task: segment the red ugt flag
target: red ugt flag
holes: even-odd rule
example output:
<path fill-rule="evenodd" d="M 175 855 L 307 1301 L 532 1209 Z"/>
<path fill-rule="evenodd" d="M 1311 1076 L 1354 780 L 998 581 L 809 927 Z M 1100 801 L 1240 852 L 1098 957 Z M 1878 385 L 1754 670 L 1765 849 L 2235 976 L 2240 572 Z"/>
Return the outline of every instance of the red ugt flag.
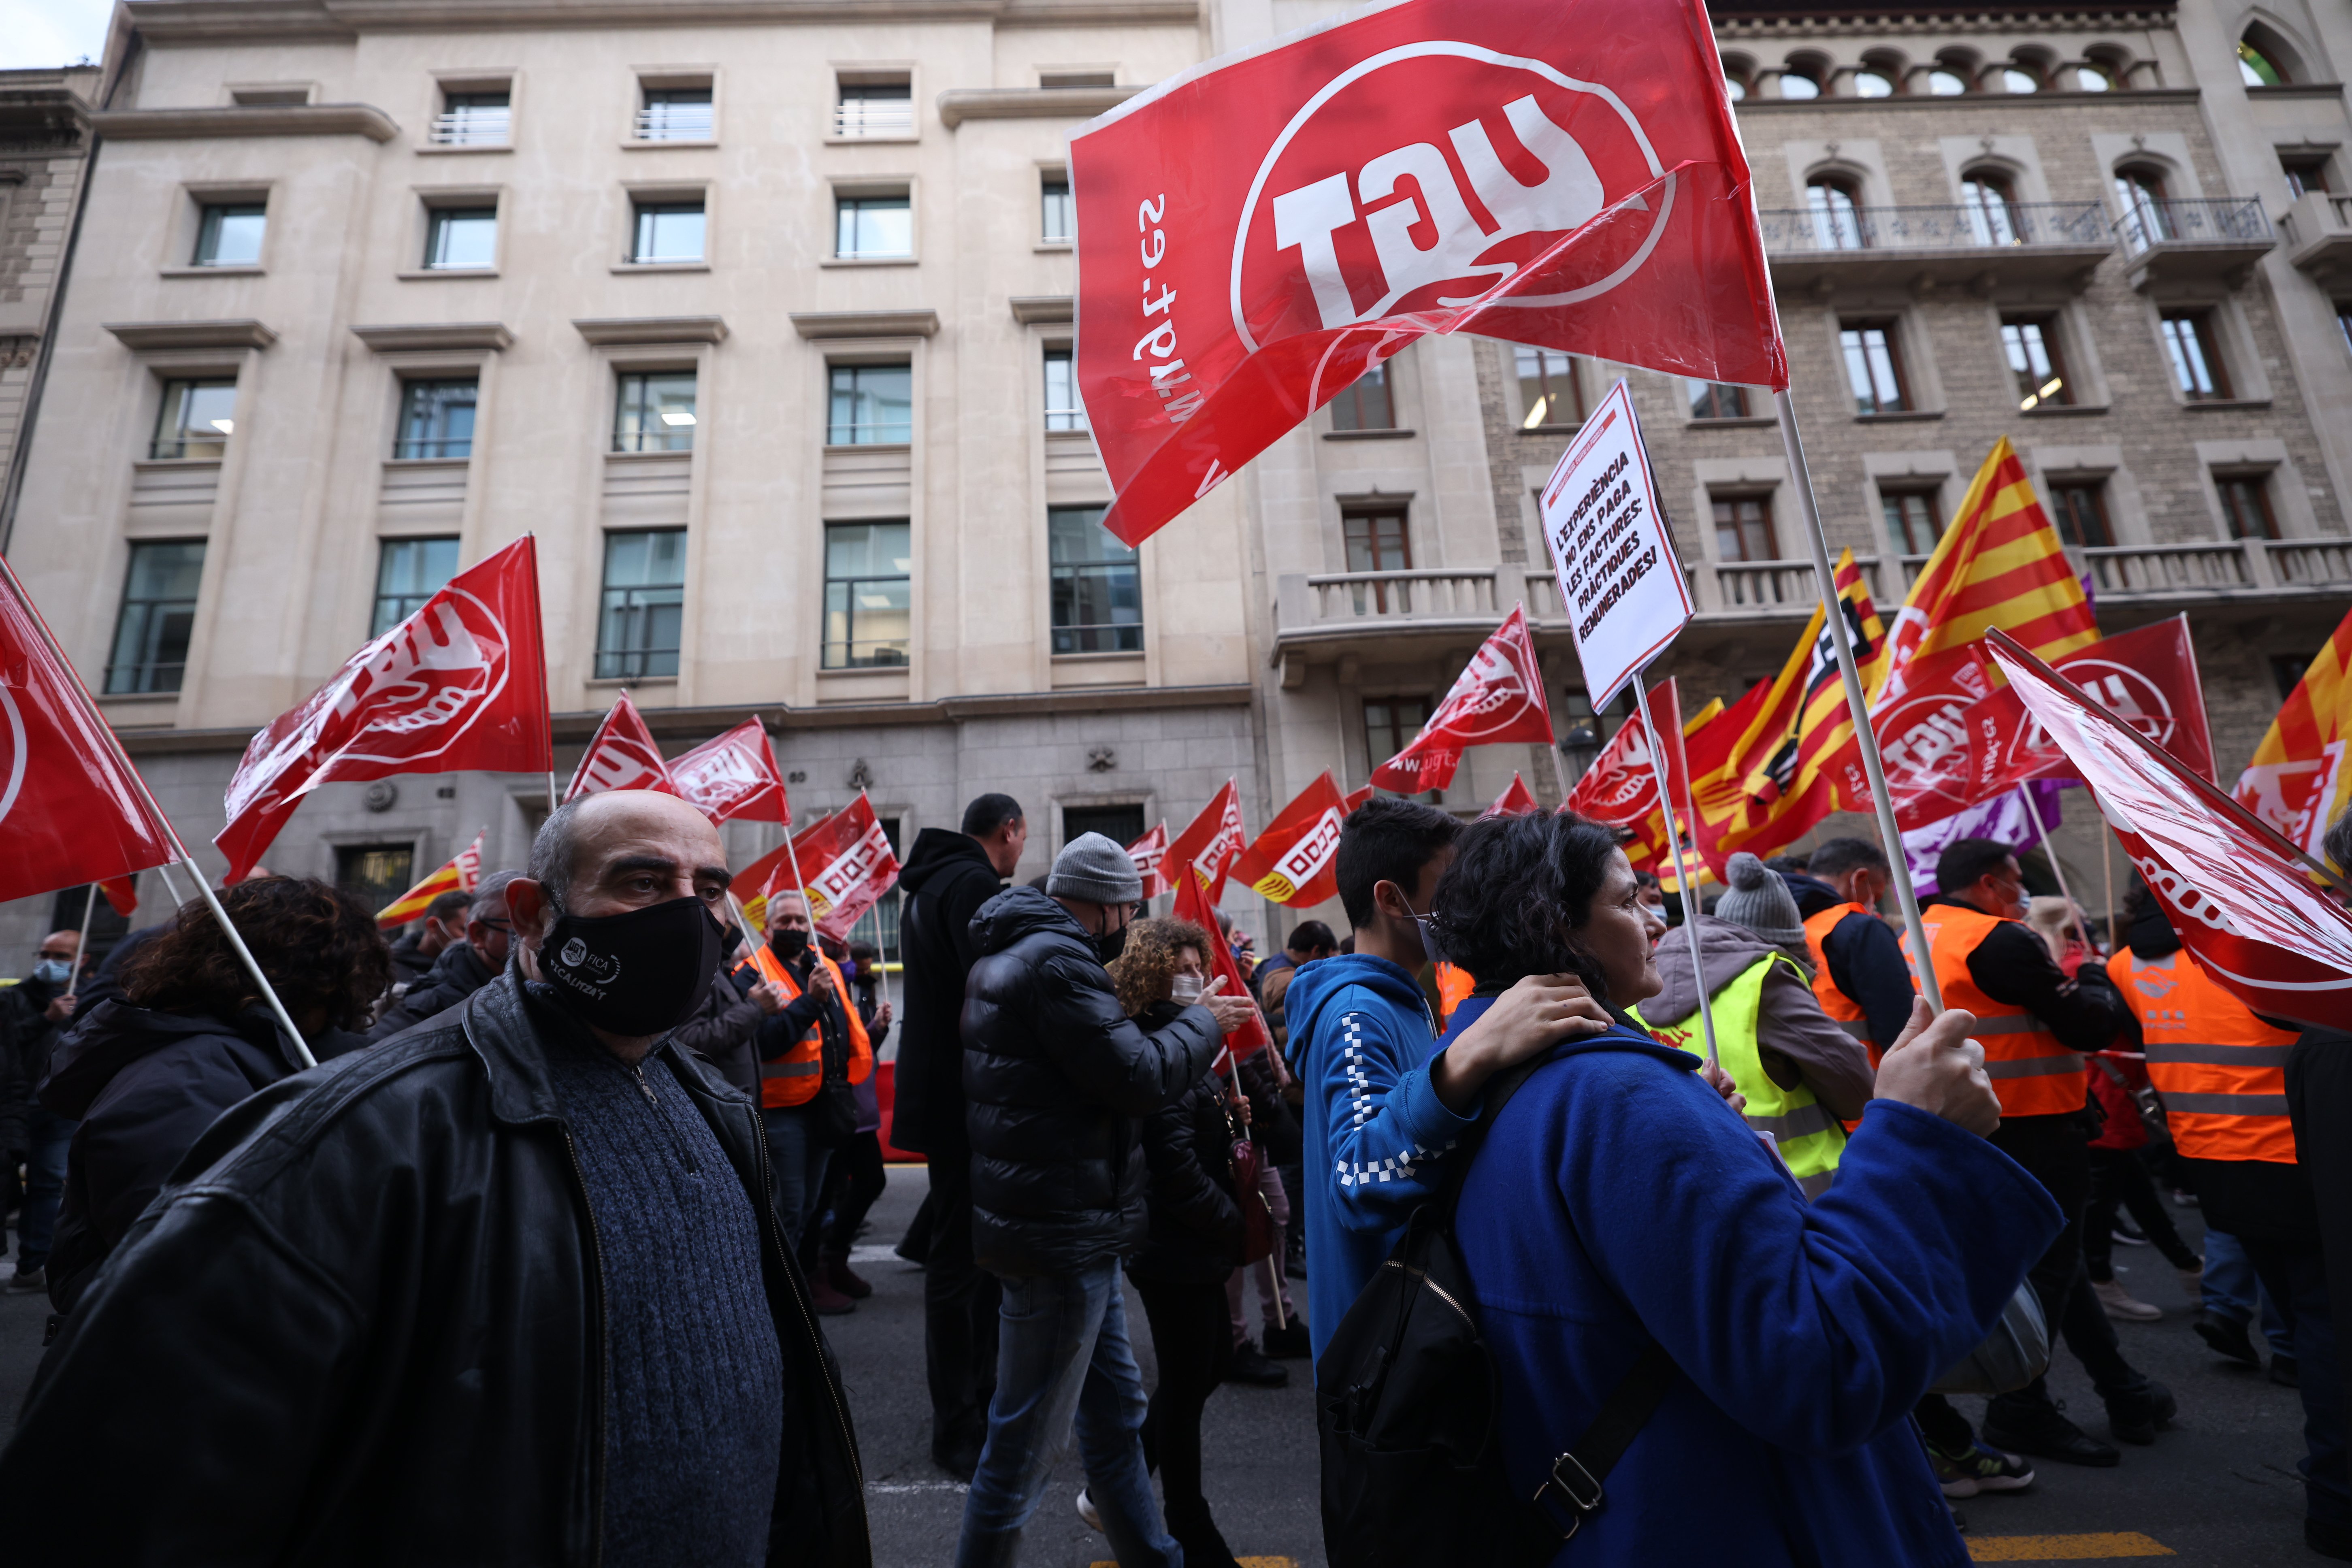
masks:
<path fill-rule="evenodd" d="M 1287 905 L 1313 905 L 1336 896 L 1336 855 L 1344 819 L 1352 809 L 1328 769 L 1278 813 L 1267 828 L 1235 862 L 1233 874 L 1273 902 Z"/>
<path fill-rule="evenodd" d="M 1078 220 L 1080 392 L 1118 497 L 1104 524 L 1127 542 L 1139 542 L 1352 382 L 1419 336 L 1466 328 L 1492 336 L 1713 381 L 1786 386 L 1786 366 L 1749 184 L 1711 28 L 1700 0 L 1405 0 L 1174 78 L 1097 120 L 1069 143 Z"/>
<path fill-rule="evenodd" d="M 601 722 L 562 796 L 567 802 L 580 795 L 613 790 L 650 790 L 676 795 L 668 767 L 641 715 L 625 690 Z"/>
<path fill-rule="evenodd" d="M 1235 780 L 1229 781 L 1167 849 L 1164 875 L 1180 888 L 1188 881 L 1197 882 L 1205 892 L 1207 904 L 1213 906 L 1221 899 L 1231 867 L 1245 847 L 1246 840 Z"/>
<path fill-rule="evenodd" d="M 814 923 L 818 933 L 845 942 L 858 919 L 895 884 L 900 866 L 865 793 L 849 806 L 819 822 L 793 840 Z"/>
<path fill-rule="evenodd" d="M 1540 668 L 1528 631 L 1523 607 L 1517 607 L 1481 646 L 1414 740 L 1371 773 L 1373 785 L 1404 794 L 1448 787 L 1466 747 L 1518 742 L 1550 744 L 1553 737 Z"/>
<path fill-rule="evenodd" d="M 2103 708 L 2005 634 L 1995 630 L 1987 637 L 1989 656 L 2018 692 L 2020 700 L 2092 787 L 2105 816 L 2200 966 L 2256 1013 L 2334 1028 L 2352 1027 L 2352 913 L 2314 886 L 2291 844 L 2213 785 Z"/>
<path fill-rule="evenodd" d="M 685 753 L 668 765 L 676 792 L 719 823 L 737 817 L 790 825 L 792 818 L 784 784 L 763 725 L 754 718 Z"/>
<path fill-rule="evenodd" d="M 1162 868 L 1168 850 L 1167 824 L 1162 820 L 1142 837 L 1126 847 L 1142 879 L 1144 899 L 1148 900 L 1170 890 L 1171 884 Z"/>
<path fill-rule="evenodd" d="M 0 900 L 22 898 L 92 881 L 108 882 L 179 858 L 173 835 L 151 812 L 143 788 L 74 671 L 54 650 L 40 618 L 5 561 L 0 561 Z"/>
<path fill-rule="evenodd" d="M 226 793 L 226 826 L 214 840 L 229 859 L 227 880 L 236 881 L 256 863 L 305 795 L 325 783 L 372 780 L 394 774 L 466 771 L 549 772 L 552 758 L 533 540 L 528 535 L 458 575 L 401 624 L 366 645 L 306 701 L 278 718 L 251 740 Z"/>

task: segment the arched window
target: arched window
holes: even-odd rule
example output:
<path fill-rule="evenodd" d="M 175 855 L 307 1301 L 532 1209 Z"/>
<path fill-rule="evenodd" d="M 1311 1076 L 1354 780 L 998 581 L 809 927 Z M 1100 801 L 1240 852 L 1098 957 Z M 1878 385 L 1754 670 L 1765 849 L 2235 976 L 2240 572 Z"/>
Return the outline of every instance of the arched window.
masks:
<path fill-rule="evenodd" d="M 2002 68 L 2000 74 L 2004 91 L 2012 94 L 2030 94 L 2041 91 L 2043 85 L 2039 76 L 2028 68 L 2013 64 Z"/>
<path fill-rule="evenodd" d="M 2010 246 L 2021 242 L 2012 185 L 2006 174 L 1996 170 L 1981 169 L 1964 174 L 1961 183 L 1963 206 L 1976 243 L 1981 246 Z"/>
<path fill-rule="evenodd" d="M 1748 96 L 1749 85 L 1747 75 L 1738 69 L 1727 67 L 1725 73 L 1726 89 L 1728 98 L 1735 102 L 1742 101 Z"/>
<path fill-rule="evenodd" d="M 2090 92 L 2106 92 L 2112 90 L 2116 83 L 2106 67 L 2094 63 L 2069 68 L 2064 74 L 2068 85 L 2077 90 Z"/>
<path fill-rule="evenodd" d="M 1927 77 L 1928 91 L 1932 96 L 1957 96 L 1965 94 L 1969 89 L 1967 79 L 1959 73 L 1946 68 L 1939 68 L 1930 70 Z"/>
<path fill-rule="evenodd" d="M 2292 79 L 2290 74 L 2279 62 L 2279 54 L 2274 46 L 2266 49 L 2251 30 L 2239 43 L 2237 51 L 2242 80 L 2250 87 L 2286 85 Z"/>
<path fill-rule="evenodd" d="M 1821 248 L 1844 250 L 1864 248 L 1867 241 L 1859 196 L 1852 181 L 1841 175 L 1820 175 L 1808 181 L 1807 198 L 1814 226 L 1816 245 Z"/>
<path fill-rule="evenodd" d="M 2163 172 L 2147 165 L 2131 165 L 2116 170 L 2114 185 L 2123 214 L 2123 232 L 2127 246 L 2137 251 L 2161 241 L 2177 237 Z"/>
<path fill-rule="evenodd" d="M 1785 100 L 1808 100 L 1818 99 L 1822 94 L 1822 85 L 1812 77 L 1792 68 L 1781 77 L 1780 84 L 1780 96 Z"/>
<path fill-rule="evenodd" d="M 1854 96 L 1866 99 L 1884 99 L 1895 95 L 1896 88 L 1893 76 L 1875 68 L 1866 68 L 1856 73 L 1853 79 Z"/>

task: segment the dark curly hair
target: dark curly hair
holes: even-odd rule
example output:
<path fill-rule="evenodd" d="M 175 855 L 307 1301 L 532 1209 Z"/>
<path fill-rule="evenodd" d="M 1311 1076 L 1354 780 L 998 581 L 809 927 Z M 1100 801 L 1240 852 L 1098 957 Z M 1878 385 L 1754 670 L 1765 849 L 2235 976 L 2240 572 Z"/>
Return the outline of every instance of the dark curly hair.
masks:
<path fill-rule="evenodd" d="M 327 1026 L 350 1029 L 364 1025 L 373 1000 L 384 991 L 392 976 L 389 952 L 370 909 L 355 895 L 314 879 L 264 877 L 240 883 L 219 893 L 221 904 L 291 1016 L 323 1006 Z M 192 900 L 163 931 L 124 962 L 121 994 L 131 1005 L 159 1011 L 209 1015 L 227 1021 L 258 998 L 254 982 L 205 903 Z"/>
<path fill-rule="evenodd" d="M 1456 842 L 1458 855 L 1435 889 L 1433 910 L 1440 954 L 1475 975 L 1481 991 L 1511 984 L 1526 975 L 1566 973 L 1577 975 L 1597 1000 L 1609 1001 L 1602 970 L 1573 933 L 1589 921 L 1591 901 L 1601 887 L 1622 837 L 1617 829 L 1574 815 L 1523 814 L 1482 819 L 1465 826 Z"/>
<path fill-rule="evenodd" d="M 1179 953 L 1188 947 L 1197 952 L 1204 967 L 1210 964 L 1214 953 L 1208 932 L 1198 924 L 1171 917 L 1136 921 L 1130 926 L 1122 956 L 1108 966 L 1122 1009 L 1132 1018 L 1157 1004 L 1170 999 Z"/>

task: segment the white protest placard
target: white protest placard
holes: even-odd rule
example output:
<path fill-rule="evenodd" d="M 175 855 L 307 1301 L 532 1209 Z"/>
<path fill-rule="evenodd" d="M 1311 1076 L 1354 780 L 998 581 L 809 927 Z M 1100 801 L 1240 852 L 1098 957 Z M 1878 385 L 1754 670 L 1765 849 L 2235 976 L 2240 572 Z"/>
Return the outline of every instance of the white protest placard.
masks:
<path fill-rule="evenodd" d="M 1563 455 L 1541 494 L 1540 510 L 1559 585 L 1594 709 L 1604 707 L 1643 666 L 1673 641 L 1695 613 L 1687 586 L 1654 486 L 1625 380 L 1621 379 L 1604 397 Z"/>

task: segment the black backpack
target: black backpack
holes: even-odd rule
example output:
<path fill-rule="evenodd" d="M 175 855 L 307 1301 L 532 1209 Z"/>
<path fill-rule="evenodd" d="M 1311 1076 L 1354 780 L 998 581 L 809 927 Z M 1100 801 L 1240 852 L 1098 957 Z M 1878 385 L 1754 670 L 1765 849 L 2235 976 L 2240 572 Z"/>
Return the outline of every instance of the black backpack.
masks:
<path fill-rule="evenodd" d="M 1582 1439 L 1549 1465 L 1549 1479 L 1532 1500 L 1512 1494 L 1498 1434 L 1498 1379 L 1453 1231 L 1462 1183 L 1487 1131 L 1536 1064 L 1532 1061 L 1497 1078 L 1487 1086 L 1484 1114 L 1451 1157 L 1452 1169 L 1439 1196 L 1414 1210 L 1395 1249 L 1344 1316 L 1316 1366 L 1323 1518 L 1329 1568 L 1540 1568 L 1604 1501 L 1601 1481 L 1654 1411 L 1676 1375 L 1673 1361 L 1654 1342 L 1611 1395 Z"/>

